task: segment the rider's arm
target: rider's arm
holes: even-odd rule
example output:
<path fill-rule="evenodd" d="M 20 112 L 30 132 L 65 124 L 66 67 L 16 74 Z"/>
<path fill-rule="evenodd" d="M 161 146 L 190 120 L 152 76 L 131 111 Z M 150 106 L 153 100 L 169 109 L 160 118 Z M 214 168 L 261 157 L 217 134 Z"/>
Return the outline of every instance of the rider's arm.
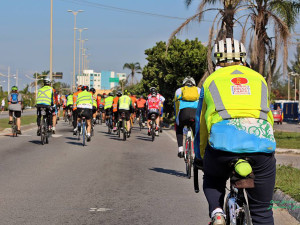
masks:
<path fill-rule="evenodd" d="M 182 96 L 182 92 L 180 87 L 179 89 L 176 90 L 174 99 L 175 103 L 174 102 L 175 114 L 175 118 L 177 118 L 178 112 L 179 114 L 180 100 Z"/>

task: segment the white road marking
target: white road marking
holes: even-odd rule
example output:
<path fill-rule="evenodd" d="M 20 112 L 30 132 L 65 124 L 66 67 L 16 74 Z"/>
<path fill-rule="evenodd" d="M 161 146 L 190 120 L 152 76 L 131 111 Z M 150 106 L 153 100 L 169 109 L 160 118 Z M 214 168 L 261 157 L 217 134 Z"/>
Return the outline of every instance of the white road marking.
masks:
<path fill-rule="evenodd" d="M 170 134 L 169 133 L 168 131 L 163 133 L 167 134 L 170 138 L 170 139 L 174 141 L 175 142 L 177 142 L 177 140 Z"/>
<path fill-rule="evenodd" d="M 57 138 L 62 136 L 64 135 L 61 135 L 53 134 L 52 137 Z"/>
<path fill-rule="evenodd" d="M 105 208 L 90 208 L 90 210 L 88 211 L 93 212 L 103 212 L 110 211 L 113 209 Z"/>

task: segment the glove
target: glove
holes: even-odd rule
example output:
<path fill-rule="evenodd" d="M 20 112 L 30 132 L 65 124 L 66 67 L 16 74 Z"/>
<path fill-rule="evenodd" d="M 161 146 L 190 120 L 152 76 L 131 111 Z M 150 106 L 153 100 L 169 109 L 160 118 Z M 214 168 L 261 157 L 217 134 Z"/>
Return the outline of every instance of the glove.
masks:
<path fill-rule="evenodd" d="M 194 164 L 193 162 L 194 167 L 198 169 L 203 171 L 203 159 L 197 158 L 195 156 L 194 160 Z"/>

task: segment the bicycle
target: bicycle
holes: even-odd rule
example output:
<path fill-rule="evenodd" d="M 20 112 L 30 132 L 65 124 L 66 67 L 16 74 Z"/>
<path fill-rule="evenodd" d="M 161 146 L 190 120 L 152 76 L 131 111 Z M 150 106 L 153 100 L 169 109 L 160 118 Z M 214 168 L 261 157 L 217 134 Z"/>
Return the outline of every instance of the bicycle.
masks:
<path fill-rule="evenodd" d="M 139 109 L 139 122 L 140 132 L 144 126 L 143 125 L 143 110 L 141 109 Z"/>
<path fill-rule="evenodd" d="M 156 123 L 156 119 L 158 115 L 154 113 L 152 113 L 150 117 L 151 118 L 150 123 L 150 134 L 152 138 L 152 142 L 154 142 L 156 134 L 156 129 L 157 125 Z"/>
<path fill-rule="evenodd" d="M 78 123 L 77 124 L 78 140 L 80 140 L 80 136 L 82 135 L 82 145 L 85 146 L 86 144 L 86 138 L 87 140 L 86 133 L 86 119 L 87 118 L 83 117 L 81 119 L 81 123 L 82 124 Z"/>
<path fill-rule="evenodd" d="M 12 126 L 12 133 L 13 137 L 17 137 L 17 121 L 16 123 L 17 119 L 15 115 L 15 112 L 11 113 L 13 114 L 13 119 L 12 123 L 13 121 L 11 128 Z"/>
<path fill-rule="evenodd" d="M 186 135 L 185 144 L 184 159 L 186 166 L 186 173 L 189 180 L 191 177 L 192 167 L 194 159 L 193 153 L 194 155 L 193 146 L 193 135 L 192 130 L 190 125 L 188 126 L 185 126 L 185 128 L 187 127 L 188 130 Z M 190 121 L 193 122 L 195 121 Z"/>
<path fill-rule="evenodd" d="M 254 188 L 254 175 L 252 171 L 251 164 L 251 160 L 248 158 L 237 158 L 228 163 L 232 170 L 230 177 L 230 189 L 225 201 L 224 211 L 226 216 L 226 225 L 252 225 L 252 222 L 249 208 L 247 198 L 245 194 L 245 188 Z M 249 165 L 251 169 L 251 173 L 247 175 L 241 175 L 236 171 L 235 167 L 242 163 L 244 163 Z M 194 165 L 194 188 L 196 193 L 200 192 L 199 191 L 198 174 L 198 168 Z M 239 160 L 241 159 L 245 160 L 242 162 Z"/>
<path fill-rule="evenodd" d="M 50 131 L 48 122 L 49 120 L 49 116 L 47 116 L 47 108 L 42 107 L 41 110 L 41 116 L 42 116 L 40 128 L 41 139 L 41 143 L 42 145 L 50 143 L 49 142 L 49 135 Z"/>
<path fill-rule="evenodd" d="M 122 112 L 121 115 L 121 121 L 120 119 L 121 123 L 121 128 L 120 128 L 123 134 L 123 141 L 126 141 L 126 139 L 128 135 L 127 127 L 126 122 L 127 124 L 125 112 Z M 119 138 L 120 136 L 120 131 L 119 133 Z"/>
<path fill-rule="evenodd" d="M 108 134 L 111 134 L 112 129 L 113 129 L 112 114 L 110 114 L 108 120 L 107 118 L 106 123 L 108 127 Z"/>

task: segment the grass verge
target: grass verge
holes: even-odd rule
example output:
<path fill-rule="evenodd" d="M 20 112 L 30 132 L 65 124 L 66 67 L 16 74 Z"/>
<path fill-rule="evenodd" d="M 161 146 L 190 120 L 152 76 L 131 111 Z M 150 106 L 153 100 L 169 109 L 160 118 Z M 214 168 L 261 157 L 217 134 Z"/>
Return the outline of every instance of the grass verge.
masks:
<path fill-rule="evenodd" d="M 26 116 L 22 116 L 21 119 L 21 126 L 30 124 L 36 122 L 36 115 L 28 115 Z M 9 128 L 12 126 L 8 124 L 9 119 L 7 118 L 3 118 L 5 119 L 0 119 L 0 131 L 4 130 L 5 128 Z"/>
<path fill-rule="evenodd" d="M 300 133 L 294 132 L 286 132 L 276 131 L 274 134 L 275 136 L 277 148 L 282 148 L 295 149 L 299 149 L 300 147 Z"/>
<path fill-rule="evenodd" d="M 290 196 L 297 201 L 300 202 L 300 171 L 299 169 L 284 165 L 277 165 L 276 172 L 276 182 L 275 187 L 279 189 Z"/>

